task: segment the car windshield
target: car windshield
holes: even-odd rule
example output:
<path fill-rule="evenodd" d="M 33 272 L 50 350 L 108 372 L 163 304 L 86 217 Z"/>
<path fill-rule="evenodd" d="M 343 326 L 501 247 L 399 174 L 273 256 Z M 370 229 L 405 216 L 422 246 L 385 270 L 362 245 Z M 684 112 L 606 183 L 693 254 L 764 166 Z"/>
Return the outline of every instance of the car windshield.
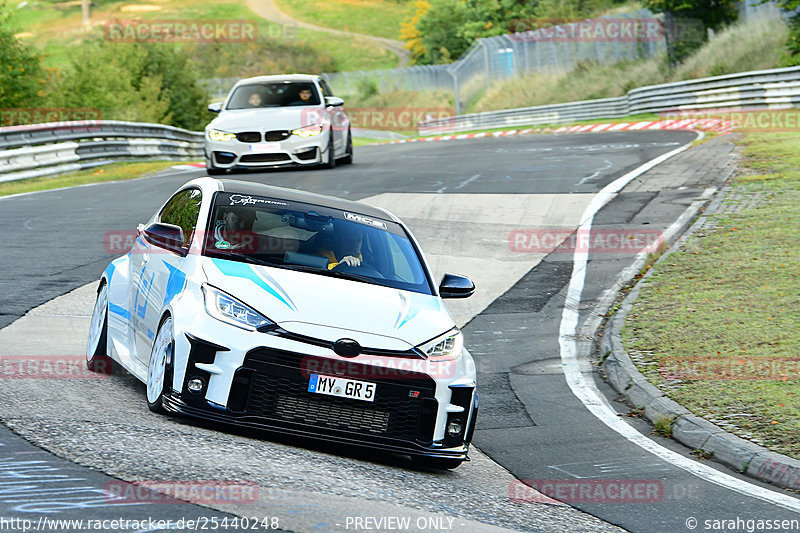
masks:
<path fill-rule="evenodd" d="M 215 196 L 203 253 L 207 256 L 270 266 L 353 280 L 427 294 L 433 294 L 430 282 L 422 266 L 418 252 L 402 226 L 394 222 L 322 206 L 258 196 L 219 192 Z"/>
<path fill-rule="evenodd" d="M 321 105 L 318 90 L 313 82 L 268 82 L 266 83 L 255 83 L 238 86 L 233 92 L 226 106 L 226 110 L 233 110 L 272 107 Z"/>

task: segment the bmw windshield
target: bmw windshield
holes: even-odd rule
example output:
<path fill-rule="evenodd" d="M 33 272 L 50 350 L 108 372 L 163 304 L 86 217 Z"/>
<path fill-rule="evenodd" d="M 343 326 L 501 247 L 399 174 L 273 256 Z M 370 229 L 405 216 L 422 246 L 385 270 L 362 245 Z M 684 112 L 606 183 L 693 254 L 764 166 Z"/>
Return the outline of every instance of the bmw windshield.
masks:
<path fill-rule="evenodd" d="M 226 110 L 233 110 L 272 107 L 299 106 L 316 106 L 321 104 L 319 93 L 314 83 L 310 82 L 269 82 L 265 83 L 250 83 L 238 86 L 231 95 L 226 106 Z"/>
<path fill-rule="evenodd" d="M 433 294 L 431 284 L 420 261 L 420 256 L 402 226 L 394 222 L 328 207 L 257 196 L 218 192 L 215 196 L 203 251 L 206 256 L 307 272 L 319 275 L 338 277 L 426 294 Z"/>

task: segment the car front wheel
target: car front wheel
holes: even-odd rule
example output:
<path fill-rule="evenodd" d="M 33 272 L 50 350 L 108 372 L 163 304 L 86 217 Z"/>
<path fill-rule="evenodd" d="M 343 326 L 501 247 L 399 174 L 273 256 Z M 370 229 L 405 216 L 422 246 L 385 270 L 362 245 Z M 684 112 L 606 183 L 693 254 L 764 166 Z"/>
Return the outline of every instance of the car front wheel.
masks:
<path fill-rule="evenodd" d="M 207 158 L 206 161 L 206 168 L 207 174 L 211 176 L 216 175 L 221 175 L 226 173 L 226 169 L 221 169 L 214 166 L 212 160 Z"/>
<path fill-rule="evenodd" d="M 347 154 L 341 159 L 340 159 L 339 163 L 344 164 L 353 164 L 353 150 L 352 137 L 349 129 L 348 134 L 345 153 Z"/>
<path fill-rule="evenodd" d="M 91 321 L 86 354 L 86 364 L 88 369 L 93 372 L 111 374 L 111 360 L 107 355 L 108 307 L 108 284 L 103 282 L 98 291 L 97 297 Z"/>
<path fill-rule="evenodd" d="M 333 141 L 333 134 L 332 130 L 329 134 L 329 140 L 327 152 L 328 156 L 326 162 L 322 164 L 322 168 L 328 169 L 332 169 L 336 167 L 336 162 Z"/>
<path fill-rule="evenodd" d="M 163 405 L 163 399 L 169 390 L 171 378 L 171 371 L 175 346 L 173 328 L 173 321 L 171 317 L 167 317 L 160 326 L 152 348 L 148 366 L 147 381 L 147 399 L 148 407 L 152 412 L 162 413 L 166 412 Z"/>

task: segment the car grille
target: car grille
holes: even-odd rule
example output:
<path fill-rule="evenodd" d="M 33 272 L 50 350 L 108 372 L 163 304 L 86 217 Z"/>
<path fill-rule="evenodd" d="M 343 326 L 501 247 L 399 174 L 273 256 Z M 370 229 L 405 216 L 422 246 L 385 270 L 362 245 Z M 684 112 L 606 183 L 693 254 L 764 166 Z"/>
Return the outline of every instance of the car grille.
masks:
<path fill-rule="evenodd" d="M 235 394 L 241 398 L 248 397 L 242 414 L 295 425 L 316 433 L 335 432 L 354 433 L 380 438 L 431 443 L 438 404 L 435 399 L 435 382 L 426 374 L 405 372 L 402 379 L 378 377 L 375 367 L 345 361 L 305 356 L 301 354 L 266 348 L 261 348 L 249 352 L 236 376 L 249 378 L 234 380 L 240 386 L 249 387 L 249 395 Z M 320 373 L 377 383 L 375 401 L 369 402 L 307 392 L 310 373 Z"/>
<path fill-rule="evenodd" d="M 240 162 L 244 163 L 267 162 L 277 162 L 291 160 L 291 159 L 287 154 L 279 153 L 261 153 L 259 154 L 248 154 L 240 156 Z"/>
<path fill-rule="evenodd" d="M 256 143 L 261 142 L 261 136 L 260 132 L 241 132 L 236 135 L 237 140 L 244 143 Z"/>
<path fill-rule="evenodd" d="M 269 131 L 265 133 L 265 141 L 280 141 L 284 140 L 290 136 L 291 132 L 287 130 L 272 130 L 274 131 Z"/>

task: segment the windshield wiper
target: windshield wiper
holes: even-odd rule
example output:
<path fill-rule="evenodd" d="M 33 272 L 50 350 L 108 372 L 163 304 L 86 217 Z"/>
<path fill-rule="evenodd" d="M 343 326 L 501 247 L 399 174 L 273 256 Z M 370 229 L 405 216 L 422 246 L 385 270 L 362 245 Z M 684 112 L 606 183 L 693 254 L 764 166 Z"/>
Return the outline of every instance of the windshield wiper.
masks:
<path fill-rule="evenodd" d="M 238 253 L 234 251 L 225 251 L 224 253 L 217 251 L 211 252 L 223 259 L 227 259 L 230 260 L 234 258 L 240 259 L 244 262 L 273 267 L 280 267 L 281 264 L 260 259 L 247 254 Z"/>
<path fill-rule="evenodd" d="M 378 285 L 382 285 L 373 278 L 356 274 L 307 266 L 303 265 L 284 264 L 279 266 L 279 268 L 283 268 L 322 275 L 336 278 L 345 279 Z"/>

